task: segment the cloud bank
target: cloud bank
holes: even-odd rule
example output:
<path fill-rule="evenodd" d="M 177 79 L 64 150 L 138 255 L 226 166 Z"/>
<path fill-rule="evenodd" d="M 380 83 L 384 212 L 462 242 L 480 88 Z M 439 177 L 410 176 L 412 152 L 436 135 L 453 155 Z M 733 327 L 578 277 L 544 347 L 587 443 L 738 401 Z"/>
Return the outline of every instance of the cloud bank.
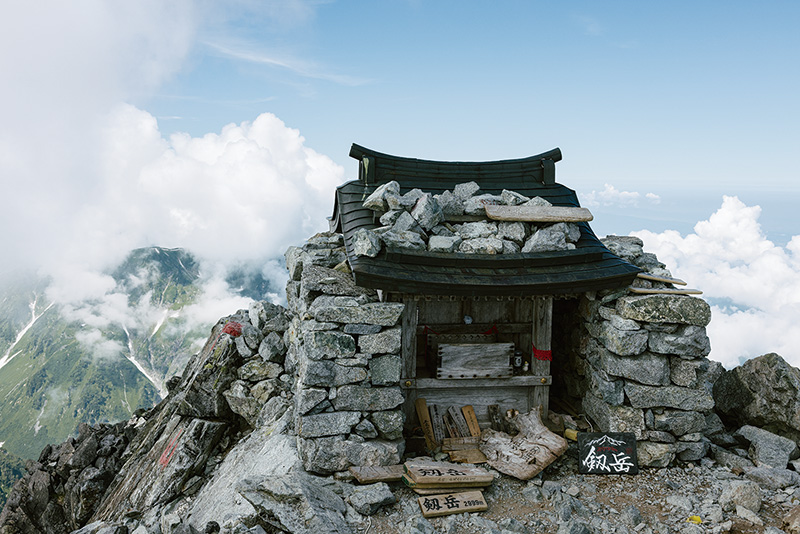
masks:
<path fill-rule="evenodd" d="M 703 290 L 705 298 L 712 304 L 712 320 L 708 328 L 712 346 L 711 357 L 730 368 L 747 359 L 769 352 L 777 352 L 794 366 L 800 366 L 800 278 L 800 235 L 795 235 L 785 247 L 778 246 L 766 238 L 758 222 L 761 212 L 760 206 L 747 206 L 736 197 L 725 196 L 720 208 L 706 220 L 696 223 L 693 233 L 684 237 L 674 230 L 657 233 L 646 231 L 632 232 L 644 241 L 646 250 L 655 253 L 678 277 L 687 281 L 690 286 Z"/>
<path fill-rule="evenodd" d="M 657 204 L 661 201 L 659 195 L 652 193 L 647 193 L 643 195 L 639 192 L 623 191 L 616 189 L 613 185 L 606 183 L 602 191 L 598 191 L 594 190 L 587 194 L 582 196 L 585 207 L 597 207 L 602 206 L 607 207 L 611 206 L 618 207 L 625 207 L 638 206 L 641 199 L 644 198 L 648 203 Z"/>

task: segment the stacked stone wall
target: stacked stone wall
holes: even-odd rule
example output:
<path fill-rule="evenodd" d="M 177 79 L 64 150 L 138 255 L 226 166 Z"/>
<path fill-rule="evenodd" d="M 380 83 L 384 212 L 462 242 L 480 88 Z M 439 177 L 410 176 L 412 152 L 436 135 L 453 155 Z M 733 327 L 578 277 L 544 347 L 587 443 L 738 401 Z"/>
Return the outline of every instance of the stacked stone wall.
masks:
<path fill-rule="evenodd" d="M 399 383 L 401 371 L 401 329 L 399 322 L 405 305 L 399 303 L 380 302 L 376 291 L 358 287 L 354 284 L 345 260 L 344 247 L 341 234 L 323 233 L 312 237 L 301 247 L 291 247 L 285 255 L 291 280 L 287 283 L 287 298 L 293 317 L 287 340 L 286 365 L 295 375 L 295 427 L 298 437 L 298 449 L 306 470 L 315 473 L 326 474 L 347 469 L 350 465 L 389 465 L 399 463 L 404 450 L 402 405 L 403 396 Z"/>
<path fill-rule="evenodd" d="M 637 438 L 640 465 L 667 466 L 676 458 L 685 461 L 698 460 L 707 454 L 710 441 L 706 438 L 707 419 L 713 412 L 712 384 L 723 371 L 719 363 L 708 360 L 710 345 L 705 328 L 711 319 L 710 306 L 703 300 L 692 296 L 659 294 L 632 295 L 626 290 L 582 294 L 578 307 L 581 324 L 573 336 L 563 379 L 570 395 L 581 399 L 584 413 L 604 431 L 633 432 Z M 668 274 L 653 256 L 642 253 L 642 242 L 635 238 L 607 238 L 606 245 L 625 259 L 657 274 Z"/>

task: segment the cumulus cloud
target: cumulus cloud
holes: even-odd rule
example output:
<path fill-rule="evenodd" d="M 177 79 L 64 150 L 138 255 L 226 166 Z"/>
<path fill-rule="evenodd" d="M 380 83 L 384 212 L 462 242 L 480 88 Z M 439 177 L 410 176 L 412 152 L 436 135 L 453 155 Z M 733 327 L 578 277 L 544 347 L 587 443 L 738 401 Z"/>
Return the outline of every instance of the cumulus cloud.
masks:
<path fill-rule="evenodd" d="M 712 305 L 712 320 L 708 330 L 712 346 L 711 357 L 731 368 L 742 361 L 769 352 L 777 352 L 793 365 L 800 366 L 800 284 L 800 235 L 794 236 L 784 248 L 767 239 L 758 222 L 761 212 L 760 206 L 747 206 L 736 197 L 724 196 L 721 207 L 706 220 L 696 223 L 693 233 L 684 237 L 674 230 L 658 233 L 642 231 L 632 233 L 644 241 L 646 250 L 655 253 L 676 275 L 704 292 L 704 296 Z"/>
<path fill-rule="evenodd" d="M 605 183 L 603 191 L 598 191 L 594 190 L 587 194 L 582 196 L 584 206 L 589 207 L 609 206 L 624 207 L 638 206 L 640 201 L 643 197 L 649 203 L 657 204 L 661 201 L 659 195 L 652 193 L 647 193 L 643 196 L 640 192 L 620 191 L 611 184 Z"/>

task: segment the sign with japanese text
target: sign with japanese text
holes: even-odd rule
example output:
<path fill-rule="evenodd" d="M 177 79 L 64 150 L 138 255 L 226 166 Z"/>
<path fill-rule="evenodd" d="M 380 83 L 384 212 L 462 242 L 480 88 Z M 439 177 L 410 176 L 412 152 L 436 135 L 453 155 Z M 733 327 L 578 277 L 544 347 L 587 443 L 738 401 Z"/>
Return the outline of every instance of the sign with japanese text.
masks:
<path fill-rule="evenodd" d="M 468 492 L 425 496 L 418 498 L 418 503 L 422 512 L 423 516 L 427 518 L 459 513 L 483 511 L 488 509 L 488 506 L 481 491 L 472 491 Z"/>
<path fill-rule="evenodd" d="M 607 433 L 578 433 L 579 461 L 579 472 L 583 474 L 638 474 L 638 464 L 635 435 L 631 433 L 619 433 L 609 432 Z"/>

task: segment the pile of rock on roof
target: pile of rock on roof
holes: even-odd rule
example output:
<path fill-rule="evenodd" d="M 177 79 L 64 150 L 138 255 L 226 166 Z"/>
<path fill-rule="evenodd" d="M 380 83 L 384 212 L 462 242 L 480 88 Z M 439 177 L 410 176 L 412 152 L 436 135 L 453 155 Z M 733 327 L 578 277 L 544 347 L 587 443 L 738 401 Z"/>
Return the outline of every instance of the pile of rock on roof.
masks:
<path fill-rule="evenodd" d="M 480 186 L 474 182 L 458 184 L 453 191 L 447 190 L 440 194 L 426 193 L 417 188 L 401 195 L 399 182 L 393 181 L 380 186 L 364 201 L 363 206 L 376 212 L 382 226 L 374 230 L 360 229 L 354 233 L 354 248 L 356 255 L 374 257 L 380 252 L 383 246 L 396 249 L 449 253 L 457 252 L 472 254 L 510 254 L 574 249 L 580 235 L 578 224 L 562 222 L 543 224 L 524 222 L 501 222 L 488 220 L 485 209 L 486 204 L 517 206 L 552 206 L 550 202 L 540 197 L 529 198 L 514 191 L 504 190 L 500 195 L 480 194 Z"/>

